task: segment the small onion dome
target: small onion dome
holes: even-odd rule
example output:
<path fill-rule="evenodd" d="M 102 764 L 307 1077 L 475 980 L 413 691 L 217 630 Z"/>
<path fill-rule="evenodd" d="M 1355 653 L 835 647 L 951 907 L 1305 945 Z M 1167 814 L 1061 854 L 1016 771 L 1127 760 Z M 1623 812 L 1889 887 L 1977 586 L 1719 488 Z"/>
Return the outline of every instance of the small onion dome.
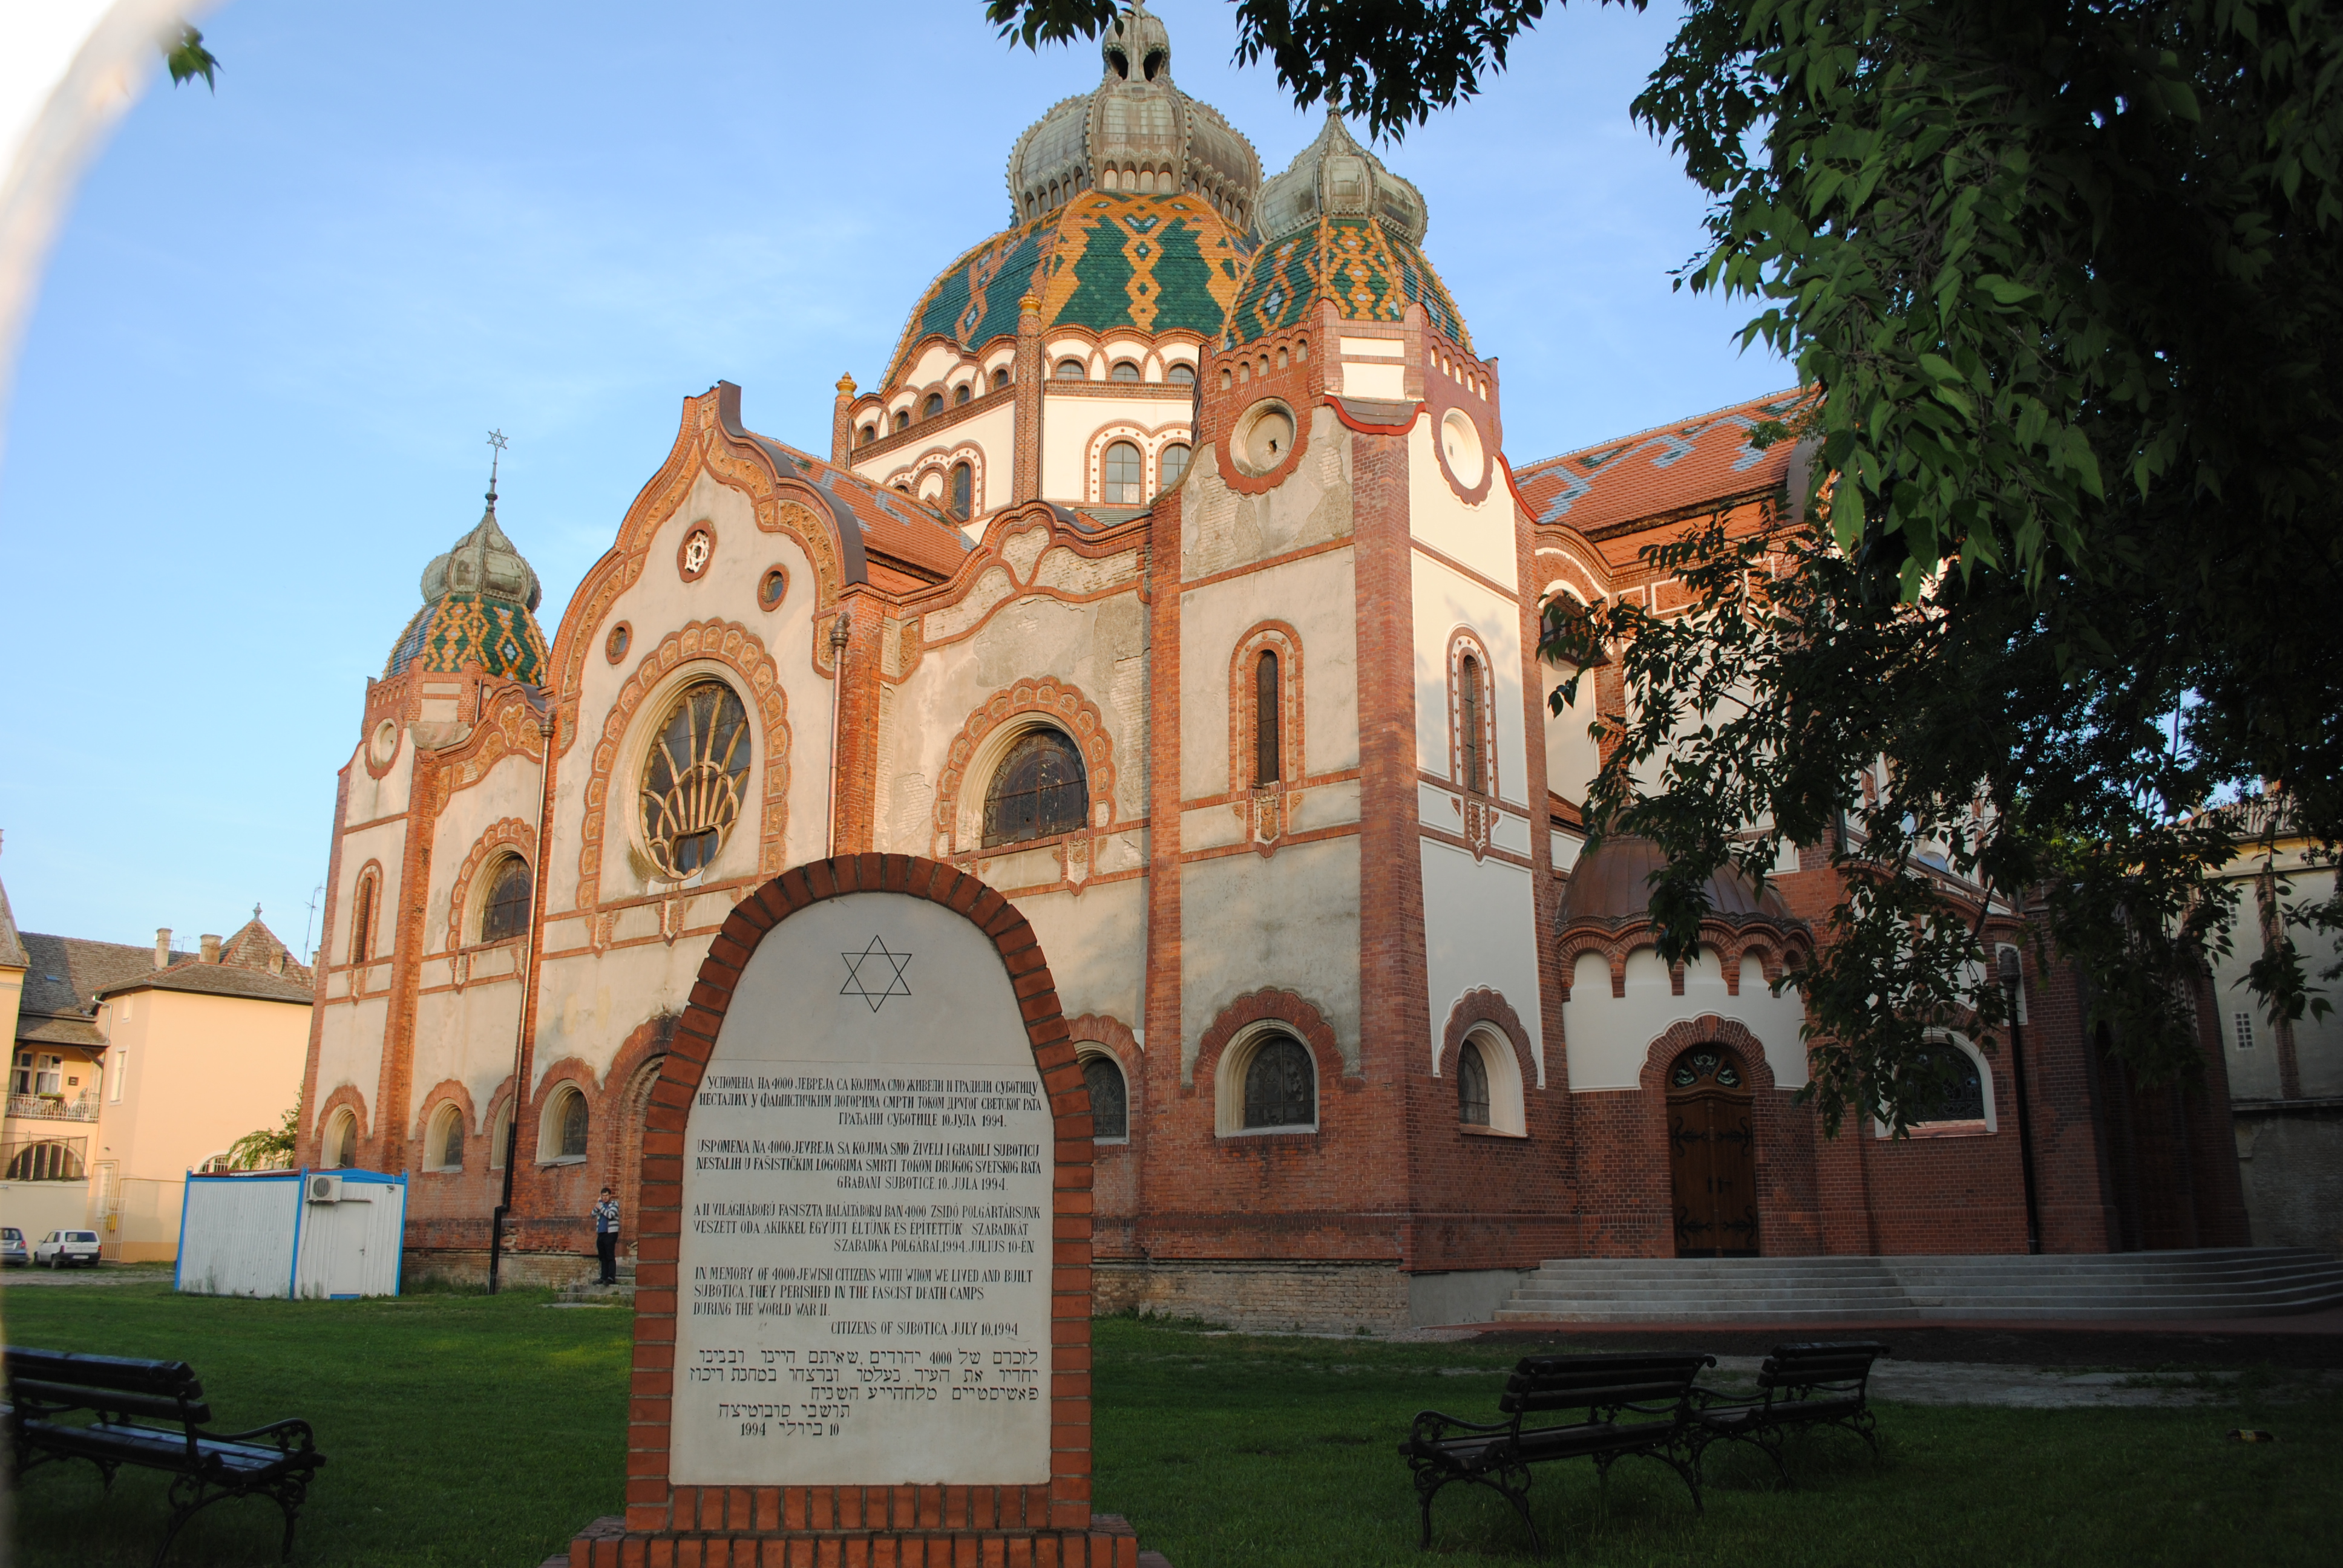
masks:
<path fill-rule="evenodd" d="M 1250 341 L 1301 324 L 1317 300 L 1327 300 L 1343 319 L 1397 323 L 1412 304 L 1422 307 L 1430 327 L 1470 353 L 1468 331 L 1452 297 L 1420 247 L 1429 217 L 1422 194 L 1354 140 L 1338 117 L 1331 114 L 1318 139 L 1261 191 L 1257 228 L 1262 239 L 1222 329 L 1223 347 Z"/>
<path fill-rule="evenodd" d="M 427 671 L 454 672 L 474 664 L 490 675 L 534 685 L 543 685 L 549 660 L 546 640 L 532 613 L 542 599 L 538 576 L 498 526 L 492 497 L 480 522 L 426 568 L 420 584 L 425 602 L 397 639 L 385 667 L 385 678 L 396 676 L 418 658 Z"/>
<path fill-rule="evenodd" d="M 1606 838 L 1580 857 L 1570 873 L 1556 925 L 1593 924 L 1611 930 L 1648 920 L 1653 878 L 1665 869 L 1666 858 L 1660 846 L 1646 838 L 1624 835 Z M 1770 882 L 1760 896 L 1753 896 L 1751 885 L 1730 863 L 1713 871 L 1705 886 L 1711 917 L 1736 926 L 1762 922 L 1786 926 L 1797 923 Z"/>

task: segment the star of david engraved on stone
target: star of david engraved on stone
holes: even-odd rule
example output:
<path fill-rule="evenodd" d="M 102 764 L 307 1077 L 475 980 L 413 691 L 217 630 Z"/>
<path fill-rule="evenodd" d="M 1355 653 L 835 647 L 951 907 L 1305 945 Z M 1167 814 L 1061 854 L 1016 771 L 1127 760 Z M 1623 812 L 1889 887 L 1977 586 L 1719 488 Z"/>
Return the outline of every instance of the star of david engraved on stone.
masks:
<path fill-rule="evenodd" d="M 839 994 L 842 996 L 856 996 L 866 1000 L 874 1014 L 888 998 L 912 994 L 902 977 L 913 955 L 889 951 L 880 937 L 876 936 L 863 953 L 841 952 L 849 975 Z"/>

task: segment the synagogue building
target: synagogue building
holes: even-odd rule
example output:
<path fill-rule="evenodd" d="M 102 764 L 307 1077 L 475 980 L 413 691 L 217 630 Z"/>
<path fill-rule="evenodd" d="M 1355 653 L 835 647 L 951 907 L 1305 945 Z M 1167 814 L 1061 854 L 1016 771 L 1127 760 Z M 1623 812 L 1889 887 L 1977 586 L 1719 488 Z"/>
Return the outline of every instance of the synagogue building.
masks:
<path fill-rule="evenodd" d="M 1654 850 L 1625 838 L 1582 853 L 1596 707 L 1619 700 L 1616 672 L 1597 668 L 1563 714 L 1534 645 L 1546 598 L 1682 600 L 1639 553 L 1717 515 L 1743 527 L 1785 498 L 1790 450 L 1749 437 L 1795 406 L 1787 393 L 1534 462 L 1508 451 L 1502 374 L 1430 259 L 1426 197 L 1332 120 L 1290 166 L 1265 178 L 1247 138 L 1176 85 L 1164 24 L 1136 7 L 1105 39 L 1099 85 L 1043 114 L 1009 154 L 1004 229 L 948 260 L 869 388 L 841 378 L 827 441 L 795 447 L 747 429 L 734 385 L 685 398 L 672 446 L 548 633 L 536 575 L 489 509 L 422 574 L 423 601 L 367 690 L 339 785 L 300 1160 L 409 1172 L 408 1269 L 478 1278 L 500 1204 L 503 1278 L 563 1281 L 592 1267 L 588 1214 L 603 1184 L 618 1189 L 631 1248 L 645 1101 L 722 920 L 772 877 L 835 854 L 911 853 L 956 865 L 1011 898 L 1039 935 L 1084 1062 L 1094 1119 L 1097 1302 L 1245 1322 L 1333 1327 L 1486 1318 L 1526 1271 L 1553 1257 L 2024 1251 L 2029 1221 L 2008 1052 L 1946 1036 L 1959 1088 L 1911 1138 L 1851 1124 L 1833 1140 L 1795 1094 L 1807 1081 L 1799 995 L 1772 986 L 1815 940 L 1839 892 L 1827 843 L 1786 855 L 1763 893 L 1720 874 L 1697 959 L 1663 964 L 1644 907 Z M 2207 1025 L 2203 1091 L 2138 1093 L 2085 1029 L 2075 976 L 2022 952 L 2035 1225 L 2052 1252 L 2244 1243 L 2219 1041 Z"/>

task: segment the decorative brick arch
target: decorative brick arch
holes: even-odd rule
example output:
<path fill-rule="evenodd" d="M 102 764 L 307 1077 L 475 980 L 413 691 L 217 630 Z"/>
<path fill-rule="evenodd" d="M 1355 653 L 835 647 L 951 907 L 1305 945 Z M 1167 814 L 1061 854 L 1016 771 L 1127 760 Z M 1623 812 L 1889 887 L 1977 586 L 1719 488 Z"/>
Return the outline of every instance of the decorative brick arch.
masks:
<path fill-rule="evenodd" d="M 1072 1438 L 1058 1443 L 1050 1482 L 1033 1486 L 969 1486 L 898 1487 L 891 1498 L 850 1487 L 793 1485 L 755 1490 L 757 1515 L 788 1522 L 853 1519 L 864 1529 L 962 1530 L 976 1520 L 1011 1533 L 1081 1533 L 1091 1530 L 1090 1400 L 1091 1143 L 1088 1096 L 1049 968 L 1029 922 L 1001 894 L 951 866 L 920 857 L 870 853 L 817 860 L 768 882 L 733 909 L 711 943 L 651 1093 L 644 1139 L 627 1525 L 631 1533 L 745 1528 L 750 1489 L 679 1485 L 669 1480 L 668 1433 L 674 1384 L 684 1147 L 688 1115 L 746 965 L 767 933 L 799 911 L 838 896 L 882 890 L 929 900 L 966 918 L 993 942 L 1021 1005 L 1028 1041 L 1054 1119 L 1057 1170 L 1053 1213 L 1051 1424 Z M 970 1537 L 959 1548 L 973 1563 L 981 1544 Z M 1082 1551 L 1089 1543 L 1069 1540 L 1068 1552 Z"/>
<path fill-rule="evenodd" d="M 1737 924 L 1724 919 L 1707 919 L 1699 926 L 1699 946 L 1715 952 L 1729 995 L 1739 996 L 1742 958 L 1750 953 L 1758 957 L 1768 984 L 1782 978 L 1793 961 L 1809 959 L 1815 950 L 1811 934 L 1802 924 L 1785 927 L 1762 918 Z M 1570 1000 L 1577 960 L 1587 951 L 1605 956 L 1614 997 L 1624 997 L 1626 962 L 1633 951 L 1658 945 L 1654 927 L 1647 919 L 1634 920 L 1614 930 L 1593 923 L 1564 930 L 1555 940 L 1563 1001 Z M 1669 966 L 1673 990 L 1680 996 L 1684 992 L 1684 965 Z"/>
<path fill-rule="evenodd" d="M 1245 824 L 1248 839 L 1258 853 L 1269 857 L 1290 827 L 1290 797 L 1302 784 L 1304 759 L 1302 648 L 1299 632 L 1287 621 L 1272 619 L 1256 623 L 1243 634 L 1232 652 L 1229 672 L 1229 787 L 1232 808 Z M 1275 652 L 1279 661 L 1279 779 L 1268 785 L 1254 779 L 1259 697 L 1256 664 L 1263 652 Z"/>
<path fill-rule="evenodd" d="M 530 866 L 533 878 L 538 872 L 534 862 L 537 847 L 537 831 L 521 819 L 508 816 L 498 819 L 482 832 L 455 875 L 449 893 L 446 948 L 449 952 L 469 945 L 465 940 L 465 916 L 474 877 L 501 850 L 510 849 Z"/>
<path fill-rule="evenodd" d="M 1137 1143 L 1143 1090 L 1143 1051 L 1131 1028 L 1111 1015 L 1088 1014 L 1067 1020 L 1068 1040 L 1076 1047 L 1078 1060 L 1085 1045 L 1114 1060 L 1123 1075 L 1125 1092 L 1126 1127 L 1125 1141 Z"/>
<path fill-rule="evenodd" d="M 1664 1094 L 1666 1068 L 1684 1051 L 1702 1044 L 1718 1044 L 1731 1048 L 1742 1057 L 1755 1094 L 1780 1093 L 1762 1041 L 1743 1024 L 1711 1013 L 1694 1020 L 1677 1021 L 1653 1040 L 1647 1050 L 1647 1060 L 1638 1078 L 1644 1091 Z"/>
<path fill-rule="evenodd" d="M 335 1090 L 322 1103 L 301 1141 L 305 1156 L 301 1163 L 314 1165 L 322 1163 L 322 1141 L 325 1129 L 338 1111 L 347 1108 L 354 1116 L 353 1158 L 360 1158 L 370 1136 L 368 1111 L 364 1093 L 354 1085 L 345 1084 Z"/>
<path fill-rule="evenodd" d="M 1487 988 L 1473 988 L 1460 996 L 1451 1009 L 1443 1032 L 1443 1042 L 1434 1064 L 1435 1077 L 1453 1078 L 1455 1061 L 1467 1036 L 1483 1024 L 1493 1027 L 1512 1044 L 1523 1085 L 1545 1086 L 1525 1028 L 1517 1013 L 1499 991 Z"/>
<path fill-rule="evenodd" d="M 454 1105 L 463 1120 L 466 1145 L 466 1161 L 463 1169 L 469 1170 L 475 1131 L 478 1124 L 474 1103 L 467 1087 L 458 1080 L 447 1079 L 435 1085 L 422 1097 L 411 1131 L 406 1169 L 419 1172 L 449 1173 L 429 1161 L 431 1126 L 444 1106 Z"/>
<path fill-rule="evenodd" d="M 1318 1061 L 1322 1082 L 1330 1075 L 1341 1079 L 1346 1088 L 1357 1088 L 1363 1082 L 1354 1061 L 1343 1052 L 1334 1029 L 1313 1004 L 1290 990 L 1264 989 L 1242 995 L 1223 1009 L 1201 1038 L 1195 1059 L 1185 1065 L 1182 1075 L 1183 1093 L 1192 1094 L 1200 1074 L 1205 1082 L 1212 1082 L 1221 1055 L 1233 1039 L 1255 1024 L 1274 1020 L 1283 1023 L 1308 1046 Z"/>
<path fill-rule="evenodd" d="M 1042 719 L 1064 732 L 1081 750 L 1088 776 L 1090 819 L 1085 831 L 1095 836 L 1115 821 L 1115 770 L 1112 739 L 1100 709 L 1079 688 L 1049 676 L 1020 681 L 996 693 L 970 716 L 950 745 L 932 817 L 937 849 L 952 855 L 970 852 L 978 846 L 957 843 L 962 791 L 973 767 L 992 761 L 986 742 L 994 733 L 1029 715 Z"/>
<path fill-rule="evenodd" d="M 346 965 L 353 973 L 346 999 L 354 1004 L 359 1000 L 365 966 L 375 961 L 374 949 L 381 937 L 380 917 L 385 869 L 379 858 L 370 857 L 359 866 L 352 880 L 351 920 L 348 929 L 342 933 Z M 360 955 L 354 947 L 359 920 L 366 923 L 367 952 Z M 328 947 L 320 969 L 334 968 Z"/>
<path fill-rule="evenodd" d="M 759 822 L 760 874 L 770 876 L 784 863 L 790 746 L 784 693 L 776 665 L 759 637 L 735 621 L 695 621 L 666 638 L 642 658 L 607 713 L 586 785 L 575 909 L 589 910 L 598 903 L 611 777 L 622 751 L 625 736 L 639 709 L 677 666 L 689 659 L 709 660 L 729 668 L 746 687 L 741 694 L 760 719 L 764 790 Z"/>

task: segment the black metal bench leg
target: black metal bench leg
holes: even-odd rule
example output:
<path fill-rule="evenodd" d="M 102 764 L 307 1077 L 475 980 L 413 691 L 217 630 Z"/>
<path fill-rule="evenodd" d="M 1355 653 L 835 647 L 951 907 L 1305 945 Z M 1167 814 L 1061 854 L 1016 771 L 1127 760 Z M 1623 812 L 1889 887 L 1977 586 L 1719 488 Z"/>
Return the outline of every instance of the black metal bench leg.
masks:
<path fill-rule="evenodd" d="M 175 1478 L 169 1491 L 172 1511 L 171 1518 L 153 1561 L 152 1568 L 161 1568 L 177 1534 L 188 1520 L 219 1495 L 206 1496 L 206 1487 L 201 1479 L 182 1474 Z"/>
<path fill-rule="evenodd" d="M 1509 1466 L 1500 1471 L 1497 1480 L 1492 1483 L 1513 1505 L 1522 1520 L 1531 1538 L 1534 1554 L 1542 1559 L 1544 1555 L 1543 1543 L 1529 1507 L 1528 1493 L 1533 1478 L 1527 1468 Z"/>

